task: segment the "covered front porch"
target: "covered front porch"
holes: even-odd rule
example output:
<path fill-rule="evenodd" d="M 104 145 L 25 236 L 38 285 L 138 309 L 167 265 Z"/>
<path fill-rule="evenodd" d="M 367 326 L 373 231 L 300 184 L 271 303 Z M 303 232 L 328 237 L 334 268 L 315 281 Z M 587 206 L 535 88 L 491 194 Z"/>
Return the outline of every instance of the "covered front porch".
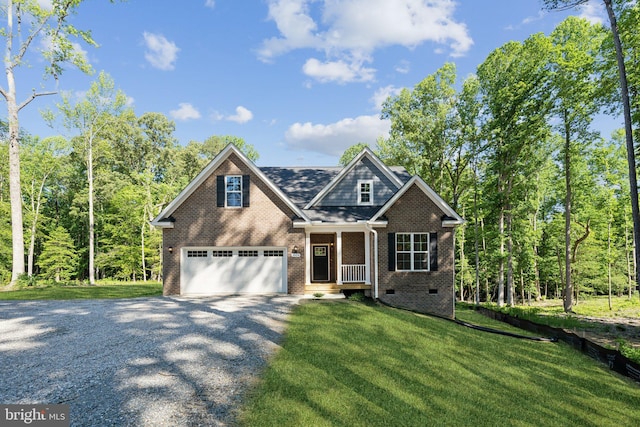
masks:
<path fill-rule="evenodd" d="M 363 225 L 355 225 L 338 227 L 316 226 L 306 227 L 305 252 L 306 263 L 305 276 L 305 294 L 322 293 L 326 294 L 339 293 L 345 291 L 370 290 L 372 282 L 372 245 L 371 232 Z"/>

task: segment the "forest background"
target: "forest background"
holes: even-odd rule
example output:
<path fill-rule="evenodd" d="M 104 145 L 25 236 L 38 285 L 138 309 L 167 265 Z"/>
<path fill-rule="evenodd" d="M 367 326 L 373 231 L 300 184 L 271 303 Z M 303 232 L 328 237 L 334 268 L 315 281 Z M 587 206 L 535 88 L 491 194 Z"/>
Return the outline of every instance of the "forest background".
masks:
<path fill-rule="evenodd" d="M 459 81 L 454 64 L 447 63 L 413 87 L 387 99 L 381 117 L 391 121 L 391 134 L 371 148 L 389 165 L 401 165 L 422 178 L 468 221 L 456 234 L 456 287 L 459 298 L 513 302 L 544 297 L 560 297 L 565 284 L 567 259 L 570 266 L 575 295 L 615 293 L 631 296 L 635 289 L 634 239 L 624 130 L 602 136 L 590 126 L 597 114 L 620 114 L 621 107 L 617 65 L 610 28 L 570 16 L 549 35 L 533 34 L 523 42 L 510 42 L 494 50 L 477 69 L 476 74 Z M 20 174 L 26 271 L 20 280 L 33 284 L 38 280 L 91 282 L 105 278 L 136 281 L 162 280 L 161 232 L 148 224 L 226 144 L 235 142 L 253 161 L 260 157 L 252 145 L 235 136 L 219 135 L 182 145 L 174 138 L 175 124 L 161 113 L 148 112 L 138 116 L 127 105 L 125 95 L 106 72 L 100 72 L 82 100 L 64 98 L 57 109 L 45 112 L 44 119 L 76 136 L 40 138 L 20 128 Z M 635 141 L 640 137 L 640 8 L 636 1 L 614 1 L 627 69 Z M 9 157 L 10 131 L 8 122 L 0 123 L 0 282 L 9 283 L 12 277 L 12 242 Z M 570 201 L 570 249 L 567 257 L 565 213 Z M 364 144 L 349 148 L 340 160 L 344 165 Z"/>

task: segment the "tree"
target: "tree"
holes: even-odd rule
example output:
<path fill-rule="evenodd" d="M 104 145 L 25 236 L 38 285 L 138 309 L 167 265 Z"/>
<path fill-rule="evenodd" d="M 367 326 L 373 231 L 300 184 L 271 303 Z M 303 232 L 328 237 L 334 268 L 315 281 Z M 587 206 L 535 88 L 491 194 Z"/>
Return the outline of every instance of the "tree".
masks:
<path fill-rule="evenodd" d="M 39 38 L 46 39 L 48 47 L 42 53 L 48 64 L 44 69 L 45 75 L 50 75 L 56 78 L 63 72 L 62 63 L 71 63 L 87 74 L 91 69 L 82 52 L 74 48 L 70 38 L 78 37 L 91 45 L 96 45 L 88 32 L 78 30 L 67 22 L 69 16 L 75 12 L 82 0 L 56 1 L 46 5 L 38 0 L 8 0 L 0 10 L 6 19 L 6 25 L 0 33 L 5 41 L 4 67 L 7 78 L 7 86 L 0 86 L 0 93 L 7 103 L 7 108 L 9 127 L 9 174 L 13 260 L 11 281 L 15 282 L 20 274 L 24 273 L 24 251 L 22 205 L 20 170 L 20 157 L 19 112 L 37 97 L 54 93 L 45 91 L 39 92 L 34 91 L 19 103 L 15 72 L 18 67 L 28 64 L 25 58 L 33 42 Z"/>
<path fill-rule="evenodd" d="M 530 184 L 527 178 L 544 160 L 535 155 L 540 151 L 535 147 L 547 140 L 549 129 L 547 118 L 550 108 L 548 87 L 549 73 L 547 68 L 550 46 L 549 39 L 540 33 L 530 37 L 523 43 L 512 41 L 493 51 L 478 68 L 477 72 L 485 109 L 485 119 L 483 132 L 489 146 L 487 171 L 493 178 L 484 182 L 488 187 L 485 193 L 497 216 L 499 245 L 498 264 L 498 305 L 504 305 L 504 286 L 505 261 L 507 270 L 507 304 L 513 304 L 513 221 L 514 197 L 517 187 Z"/>
<path fill-rule="evenodd" d="M 594 82 L 596 73 L 595 66 L 597 54 L 605 37 L 599 26 L 589 24 L 586 20 L 570 16 L 552 32 L 553 51 L 551 62 L 552 77 L 551 82 L 555 96 L 553 112 L 559 123 L 557 127 L 563 138 L 563 158 L 565 185 L 565 295 L 564 308 L 566 312 L 571 311 L 573 304 L 573 296 L 571 268 L 572 253 L 571 236 L 571 212 L 572 204 L 571 167 L 572 154 L 576 151 L 582 151 L 595 138 L 589 128 L 592 118 L 599 109 L 597 102 L 597 86 Z"/>
<path fill-rule="evenodd" d="M 450 187 L 444 182 L 445 174 L 444 163 L 449 160 L 446 154 L 447 149 L 452 143 L 449 133 L 449 126 L 454 107 L 456 91 L 454 86 L 456 79 L 456 71 L 454 63 L 445 63 L 440 69 L 417 84 L 412 90 L 404 89 L 396 96 L 388 98 L 383 105 L 381 118 L 391 120 L 390 138 L 380 141 L 379 147 L 381 156 L 387 163 L 404 166 L 409 172 L 420 176 L 450 202 L 452 198 L 443 192 Z"/>
<path fill-rule="evenodd" d="M 636 242 L 640 242 L 640 209 L 638 197 L 637 174 L 636 170 L 635 149 L 633 139 L 633 132 L 631 106 L 628 83 L 628 78 L 625 61 L 625 55 L 622 44 L 616 14 L 614 8 L 614 0 L 602 0 L 606 8 L 614 43 L 619 78 L 621 101 L 623 109 L 625 136 L 629 174 L 630 193 L 634 228 L 634 237 Z M 565 10 L 587 3 L 590 0 L 542 0 L 548 9 Z M 636 265 L 640 265 L 640 251 L 636 250 L 635 253 Z M 640 269 L 636 270 L 636 282 L 640 287 Z M 623 6 L 628 2 L 622 2 Z"/>
<path fill-rule="evenodd" d="M 64 227 L 58 226 L 53 229 L 44 243 L 44 247 L 38 263 L 42 271 L 43 277 L 53 278 L 57 282 L 71 279 L 76 268 L 77 256 L 72 238 Z"/>
<path fill-rule="evenodd" d="M 114 117 L 121 113 L 126 104 L 126 96 L 122 91 L 116 90 L 114 80 L 103 71 L 81 100 L 73 104 L 69 95 L 64 95 L 62 103 L 57 106 L 63 118 L 64 126 L 70 130 L 76 130 L 80 133 L 74 140 L 77 145 L 75 149 L 83 154 L 86 162 L 86 176 L 88 188 L 88 213 L 89 217 L 88 232 L 89 266 L 88 270 L 90 284 L 95 284 L 95 226 L 94 203 L 94 154 L 98 144 L 106 139 L 105 130 Z"/>
<path fill-rule="evenodd" d="M 40 215 L 47 183 L 51 180 L 53 175 L 59 167 L 61 162 L 61 155 L 67 148 L 68 142 L 63 138 L 57 137 L 43 138 L 28 138 L 24 140 L 22 153 L 25 157 L 22 161 L 24 191 L 30 224 L 29 231 L 29 242 L 27 275 L 33 276 L 36 237 L 40 219 Z"/>
<path fill-rule="evenodd" d="M 366 148 L 369 148 L 369 144 L 363 142 L 359 142 L 349 147 L 344 151 L 339 160 L 339 164 L 344 167 L 348 165 L 360 152 Z"/>

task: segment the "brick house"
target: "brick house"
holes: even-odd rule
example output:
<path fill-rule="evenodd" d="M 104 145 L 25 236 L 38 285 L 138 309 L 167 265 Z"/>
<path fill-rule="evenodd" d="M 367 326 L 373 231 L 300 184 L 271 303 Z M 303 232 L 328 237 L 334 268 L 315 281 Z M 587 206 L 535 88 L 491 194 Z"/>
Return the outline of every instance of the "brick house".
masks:
<path fill-rule="evenodd" d="M 465 221 L 455 212 L 418 176 L 410 176 L 404 168 L 387 166 L 368 149 L 364 150 L 345 167 L 258 167 L 233 145 L 228 145 L 151 223 L 163 230 L 163 259 L 164 295 L 200 295 L 246 293 L 333 293 L 361 291 L 390 305 L 450 317 L 454 316 L 454 229 Z"/>

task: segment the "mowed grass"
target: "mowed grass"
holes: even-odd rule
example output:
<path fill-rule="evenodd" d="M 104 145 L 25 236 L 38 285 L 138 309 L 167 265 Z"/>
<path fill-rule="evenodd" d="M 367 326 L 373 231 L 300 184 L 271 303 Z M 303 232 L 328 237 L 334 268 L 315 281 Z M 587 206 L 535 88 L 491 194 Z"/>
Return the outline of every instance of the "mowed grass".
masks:
<path fill-rule="evenodd" d="M 131 298 L 162 295 L 162 284 L 158 282 L 139 282 L 135 283 L 127 282 L 110 282 L 92 286 L 84 285 L 50 285 L 25 287 L 20 289 L 4 291 L 0 291 L 0 300 L 56 300 L 79 299 L 101 299 L 124 298 Z"/>
<path fill-rule="evenodd" d="M 267 367 L 261 379 L 249 394 L 239 416 L 241 424 L 249 426 L 567 426 L 640 426 L 640 385 L 611 372 L 605 367 L 563 344 L 524 340 L 472 330 L 445 320 L 365 303 L 323 301 L 298 305 L 292 314 L 283 345 Z"/>
<path fill-rule="evenodd" d="M 637 294 L 631 299 L 625 296 L 612 298 L 612 310 L 609 309 L 608 298 L 604 296 L 582 298 L 572 308 L 573 313 L 564 313 L 563 300 L 557 299 L 534 302 L 529 305 L 523 305 L 498 307 L 495 303 L 484 303 L 483 306 L 493 310 L 506 313 L 535 322 L 555 327 L 570 329 L 603 329 L 603 324 L 594 322 L 584 317 L 607 318 L 614 320 L 625 318 L 640 318 L 640 299 Z M 472 305 L 459 303 L 458 307 L 466 305 Z"/>

